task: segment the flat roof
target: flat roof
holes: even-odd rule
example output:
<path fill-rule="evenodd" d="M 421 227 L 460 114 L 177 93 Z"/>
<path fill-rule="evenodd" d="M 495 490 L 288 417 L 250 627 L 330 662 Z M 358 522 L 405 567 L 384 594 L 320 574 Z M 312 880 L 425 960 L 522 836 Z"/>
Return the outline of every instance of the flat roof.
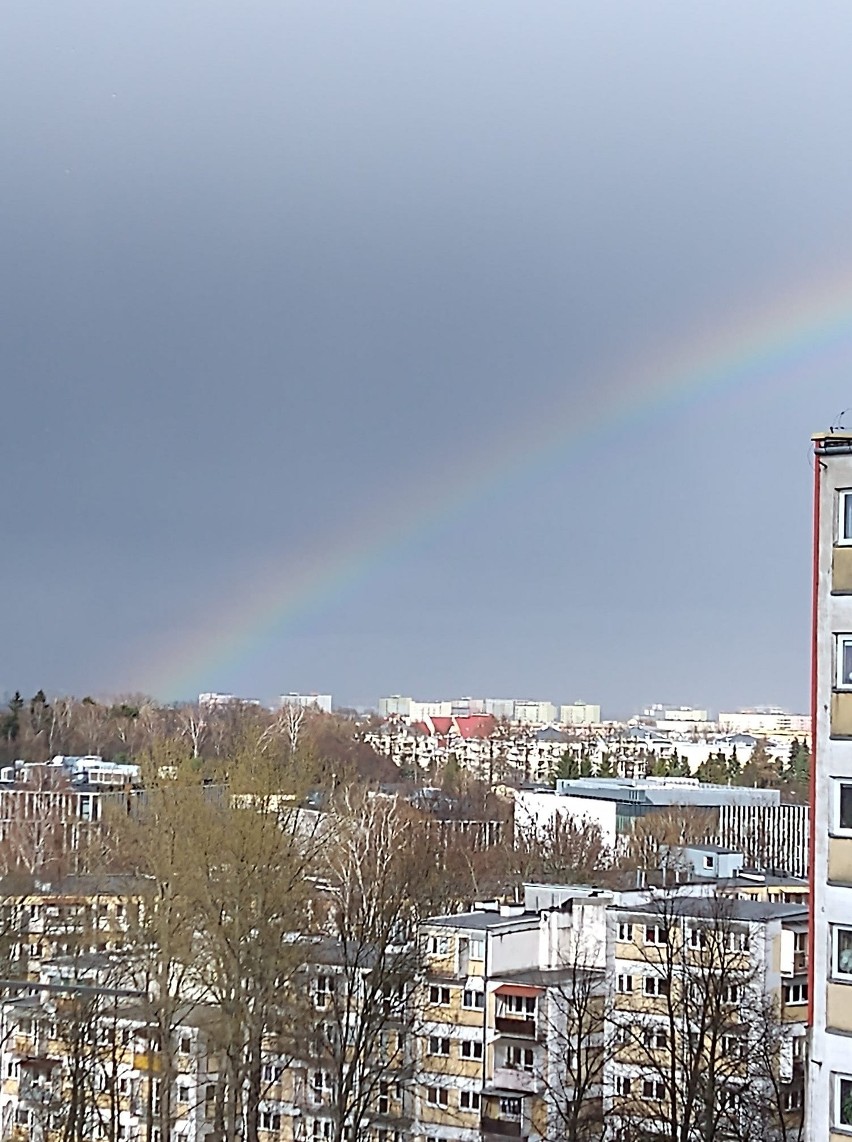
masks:
<path fill-rule="evenodd" d="M 652 899 L 642 904 L 623 904 L 616 906 L 619 913 L 686 916 L 718 920 L 722 923 L 726 921 L 765 922 L 776 919 L 783 920 L 807 919 L 808 907 L 801 905 L 727 897 L 723 898 L 698 896 L 673 896 Z"/>

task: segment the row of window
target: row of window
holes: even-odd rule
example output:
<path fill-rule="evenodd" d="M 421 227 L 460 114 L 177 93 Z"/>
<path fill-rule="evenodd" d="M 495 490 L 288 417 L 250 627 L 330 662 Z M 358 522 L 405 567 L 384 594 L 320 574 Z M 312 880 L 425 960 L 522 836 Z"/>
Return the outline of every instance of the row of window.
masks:
<path fill-rule="evenodd" d="M 452 990 L 449 986 L 439 985 L 432 985 L 429 989 L 429 1003 L 434 1006 L 451 1006 Z M 471 1010 L 483 1010 L 485 1005 L 485 996 L 484 991 L 468 989 L 464 989 L 462 995 L 462 1007 Z"/>
<path fill-rule="evenodd" d="M 464 1060 L 481 1060 L 483 1056 L 483 1042 L 463 1039 L 459 1041 L 459 1057 Z M 451 1044 L 452 1040 L 448 1037 L 438 1037 L 432 1036 L 429 1040 L 428 1054 L 436 1056 L 449 1057 L 451 1053 Z"/>
<path fill-rule="evenodd" d="M 447 1108 L 450 1104 L 451 1091 L 448 1087 L 428 1086 L 423 1090 L 426 1104 L 434 1107 Z M 462 1089 L 458 1092 L 458 1106 L 460 1110 L 479 1111 L 481 1104 L 481 1095 L 478 1091 Z"/>
<path fill-rule="evenodd" d="M 747 951 L 749 946 L 748 932 L 729 930 L 721 931 L 717 928 L 698 925 L 688 927 L 686 940 L 688 948 L 701 949 L 710 945 L 721 946 L 730 951 Z M 629 923 L 619 923 L 618 928 L 618 941 L 623 942 L 634 942 L 634 928 L 639 928 L 642 932 L 645 945 L 658 946 L 668 944 L 669 930 L 665 926 L 636 925 Z"/>
<path fill-rule="evenodd" d="M 670 981 L 663 976 L 653 975 L 636 976 L 626 973 L 619 973 L 616 978 L 616 991 L 621 994 L 629 994 L 635 991 L 649 997 L 664 997 L 669 995 L 670 987 Z M 721 1002 L 728 1004 L 735 1004 L 740 1001 L 742 994 L 742 987 L 738 984 L 728 984 L 723 987 L 721 993 Z"/>
<path fill-rule="evenodd" d="M 427 942 L 428 954 L 442 957 L 446 957 L 454 952 L 455 940 L 447 936 L 430 936 Z M 472 937 L 467 940 L 467 950 L 469 958 L 473 960 L 485 960 L 485 938 Z"/>

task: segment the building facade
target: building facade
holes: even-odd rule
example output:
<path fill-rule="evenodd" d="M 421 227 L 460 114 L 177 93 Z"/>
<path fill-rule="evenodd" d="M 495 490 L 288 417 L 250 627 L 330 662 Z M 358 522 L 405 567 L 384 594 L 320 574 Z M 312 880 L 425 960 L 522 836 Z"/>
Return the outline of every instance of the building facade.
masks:
<path fill-rule="evenodd" d="M 812 1028 L 808 1097 L 808 1137 L 815 1141 L 852 1134 L 852 433 L 840 432 L 814 436 L 814 566 L 812 735 L 813 751 L 811 801 L 811 1013 Z"/>

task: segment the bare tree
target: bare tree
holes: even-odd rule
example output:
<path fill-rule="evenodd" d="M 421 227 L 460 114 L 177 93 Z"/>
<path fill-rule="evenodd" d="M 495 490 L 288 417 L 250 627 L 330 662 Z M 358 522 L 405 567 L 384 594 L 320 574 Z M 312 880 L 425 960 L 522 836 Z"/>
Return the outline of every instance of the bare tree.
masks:
<path fill-rule="evenodd" d="M 332 1121 L 332 1142 L 340 1142 L 349 1131 L 356 1136 L 382 1113 L 389 1088 L 410 1078 L 407 1067 L 410 1037 L 417 1018 L 413 992 L 423 963 L 417 939 L 417 924 L 424 909 L 422 855 L 407 807 L 394 800 L 349 792 L 342 796 L 335 807 L 322 868 L 330 907 L 329 926 L 334 937 L 320 949 L 312 969 L 314 1002 L 319 1012 L 313 1052 L 322 1089 L 314 1091 L 315 1100 L 324 1103 Z"/>
<path fill-rule="evenodd" d="M 644 937 L 633 941 L 642 975 L 629 977 L 630 988 L 619 978 L 620 1003 L 612 1017 L 615 1040 L 613 1110 L 614 1133 L 621 1139 L 665 1138 L 672 1142 L 712 1142 L 722 1136 L 741 1140 L 778 1139 L 785 1128 L 779 1118 L 780 1044 L 784 1031 L 767 1002 L 765 953 L 759 928 L 736 910 L 739 902 L 728 899 L 669 895 L 642 906 L 634 913 L 620 912 L 621 927 Z"/>

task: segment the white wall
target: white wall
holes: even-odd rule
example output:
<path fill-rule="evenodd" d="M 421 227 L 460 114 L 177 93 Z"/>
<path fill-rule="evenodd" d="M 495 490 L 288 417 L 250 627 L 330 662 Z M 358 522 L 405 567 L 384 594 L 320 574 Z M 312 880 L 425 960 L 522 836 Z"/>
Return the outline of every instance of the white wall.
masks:
<path fill-rule="evenodd" d="M 545 792 L 518 790 L 515 795 L 515 831 L 523 833 L 534 832 L 536 836 L 543 836 L 547 830 L 553 826 L 557 818 L 573 818 L 576 822 L 587 821 L 595 823 L 600 827 L 604 843 L 613 847 L 616 837 L 616 802 L 589 798 L 559 796 L 554 792 Z"/>

